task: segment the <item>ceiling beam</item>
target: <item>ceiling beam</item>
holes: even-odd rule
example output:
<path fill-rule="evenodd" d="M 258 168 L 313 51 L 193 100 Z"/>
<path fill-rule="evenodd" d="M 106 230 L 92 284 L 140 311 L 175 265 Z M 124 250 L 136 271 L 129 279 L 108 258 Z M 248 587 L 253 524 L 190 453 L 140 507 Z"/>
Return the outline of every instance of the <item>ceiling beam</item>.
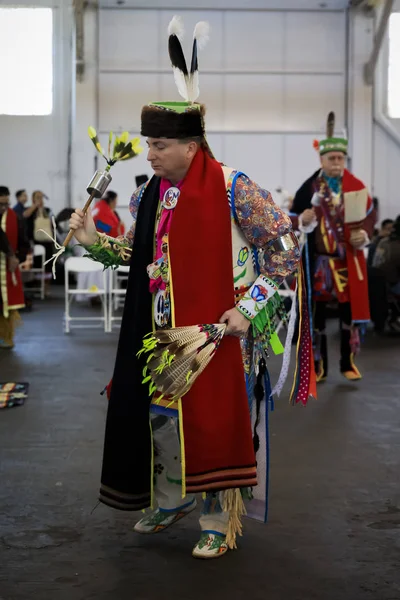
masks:
<path fill-rule="evenodd" d="M 387 29 L 388 24 L 393 8 L 394 0 L 386 0 L 383 7 L 381 16 L 370 57 L 364 68 L 364 77 L 366 85 L 373 85 L 374 77 L 376 66 Z"/>
<path fill-rule="evenodd" d="M 76 66 L 76 78 L 79 82 L 83 81 L 85 70 L 85 45 L 84 16 L 84 12 L 89 8 L 93 8 L 97 10 L 99 6 L 98 0 L 73 0 L 75 30 L 76 60 L 75 58 Z"/>
<path fill-rule="evenodd" d="M 75 52 L 76 74 L 76 78 L 80 83 L 83 79 L 85 70 L 84 51 L 84 22 L 83 18 L 84 14 L 84 0 L 74 0 L 73 6 L 74 8 L 75 34 Z"/>

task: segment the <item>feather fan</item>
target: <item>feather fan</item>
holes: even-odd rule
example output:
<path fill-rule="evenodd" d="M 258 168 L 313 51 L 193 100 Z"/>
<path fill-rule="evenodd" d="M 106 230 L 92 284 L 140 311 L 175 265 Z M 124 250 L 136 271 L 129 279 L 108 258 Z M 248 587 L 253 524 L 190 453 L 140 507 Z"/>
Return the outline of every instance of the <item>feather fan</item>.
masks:
<path fill-rule="evenodd" d="M 188 392 L 195 381 L 209 363 L 216 351 L 224 335 L 226 328 L 226 324 L 213 324 L 209 325 L 199 325 L 188 327 L 180 327 L 157 331 L 144 338 L 143 346 L 137 355 L 148 354 L 147 363 L 143 373 L 143 383 L 150 383 L 150 394 L 157 390 L 162 394 L 158 400 L 165 396 L 169 396 L 172 400 L 180 398 Z"/>

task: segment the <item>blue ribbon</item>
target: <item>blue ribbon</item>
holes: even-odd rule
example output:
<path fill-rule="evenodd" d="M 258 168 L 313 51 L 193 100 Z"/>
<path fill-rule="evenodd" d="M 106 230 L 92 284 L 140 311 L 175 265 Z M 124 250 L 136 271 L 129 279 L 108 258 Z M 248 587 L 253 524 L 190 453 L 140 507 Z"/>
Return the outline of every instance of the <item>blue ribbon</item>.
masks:
<path fill-rule="evenodd" d="M 266 485 L 265 504 L 265 508 L 264 523 L 267 523 L 268 519 L 269 505 L 269 490 L 270 468 L 270 458 L 269 425 L 269 410 L 274 410 L 273 400 L 271 395 L 272 391 L 269 372 L 267 368 L 264 377 L 265 396 L 266 400 L 265 413 L 265 424 L 266 446 Z"/>
<path fill-rule="evenodd" d="M 305 250 L 305 257 L 306 275 L 307 297 L 309 314 L 309 318 L 311 341 L 313 338 L 313 326 L 312 305 L 312 296 L 313 290 L 312 290 L 310 269 L 309 254 L 308 239 L 308 235 L 306 235 Z"/>

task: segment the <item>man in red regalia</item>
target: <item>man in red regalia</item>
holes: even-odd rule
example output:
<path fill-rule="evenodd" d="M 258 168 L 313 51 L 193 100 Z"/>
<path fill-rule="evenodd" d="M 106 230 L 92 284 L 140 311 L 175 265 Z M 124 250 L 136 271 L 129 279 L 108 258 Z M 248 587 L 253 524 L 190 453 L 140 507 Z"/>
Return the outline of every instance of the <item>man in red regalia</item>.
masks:
<path fill-rule="evenodd" d="M 370 320 L 366 262 L 363 250 L 372 236 L 376 218 L 372 200 L 364 184 L 345 168 L 348 144 L 347 139 L 334 137 L 334 114 L 330 112 L 327 122 L 327 138 L 314 144 L 320 156 L 321 166 L 298 190 L 294 199 L 290 214 L 293 226 L 308 235 L 303 257 L 307 274 L 309 302 L 313 301 L 314 351 L 317 381 L 323 381 L 328 375 L 328 357 L 326 327 L 326 306 L 334 294 L 338 300 L 340 324 L 340 371 L 345 378 L 352 381 L 361 379 L 361 375 L 353 360 L 359 345 L 359 325 Z"/>
<path fill-rule="evenodd" d="M 15 326 L 19 318 L 18 309 L 25 307 L 24 295 L 19 263 L 25 261 L 30 249 L 29 243 L 25 236 L 23 223 L 9 206 L 10 194 L 8 187 L 0 186 L 0 312 L 0 348 L 11 349 L 14 345 L 14 334 Z"/>

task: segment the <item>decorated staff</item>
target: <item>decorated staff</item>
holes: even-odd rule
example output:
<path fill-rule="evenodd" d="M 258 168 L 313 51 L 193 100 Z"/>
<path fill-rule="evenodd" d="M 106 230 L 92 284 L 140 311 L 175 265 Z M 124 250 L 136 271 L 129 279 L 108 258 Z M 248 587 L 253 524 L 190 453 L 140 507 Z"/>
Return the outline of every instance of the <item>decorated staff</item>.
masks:
<path fill-rule="evenodd" d="M 141 153 L 143 149 L 140 145 L 140 138 L 134 138 L 129 141 L 129 132 L 124 132 L 119 136 L 114 136 L 113 132 L 109 132 L 108 151 L 108 156 L 106 156 L 98 138 L 96 130 L 91 125 L 88 129 L 89 136 L 93 143 L 96 149 L 103 157 L 106 161 L 107 165 L 104 170 L 97 170 L 87 187 L 87 192 L 90 194 L 82 210 L 85 216 L 92 202 L 96 198 L 102 198 L 112 179 L 110 172 L 112 166 L 118 162 L 128 160 L 135 157 Z M 53 219 L 54 233 L 54 238 L 50 238 L 53 242 L 57 251 L 45 264 L 53 261 L 52 270 L 55 279 L 55 268 L 56 262 L 61 255 L 65 252 L 66 248 L 74 236 L 74 229 L 70 230 L 61 246 L 56 239 L 56 226 Z M 48 236 L 46 232 L 41 230 Z M 112 144 L 113 148 L 111 153 Z"/>

